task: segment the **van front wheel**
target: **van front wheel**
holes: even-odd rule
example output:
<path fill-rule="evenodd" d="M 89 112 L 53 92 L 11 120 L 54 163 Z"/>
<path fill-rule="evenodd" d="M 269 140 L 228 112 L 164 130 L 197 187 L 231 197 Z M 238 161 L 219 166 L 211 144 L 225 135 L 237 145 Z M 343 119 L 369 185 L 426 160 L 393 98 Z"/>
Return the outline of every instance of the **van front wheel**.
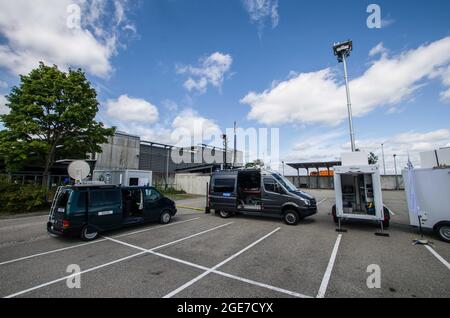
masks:
<path fill-rule="evenodd" d="M 283 217 L 284 221 L 287 225 L 297 225 L 300 219 L 299 215 L 296 211 L 292 210 L 287 210 Z"/>
<path fill-rule="evenodd" d="M 86 241 L 90 241 L 94 240 L 98 237 L 99 233 L 90 229 L 88 225 L 86 225 L 82 228 L 80 236 L 82 240 Z"/>
<path fill-rule="evenodd" d="M 162 224 L 166 224 L 170 223 L 171 219 L 171 215 L 169 211 L 165 211 L 161 214 L 160 219 L 160 223 Z"/>

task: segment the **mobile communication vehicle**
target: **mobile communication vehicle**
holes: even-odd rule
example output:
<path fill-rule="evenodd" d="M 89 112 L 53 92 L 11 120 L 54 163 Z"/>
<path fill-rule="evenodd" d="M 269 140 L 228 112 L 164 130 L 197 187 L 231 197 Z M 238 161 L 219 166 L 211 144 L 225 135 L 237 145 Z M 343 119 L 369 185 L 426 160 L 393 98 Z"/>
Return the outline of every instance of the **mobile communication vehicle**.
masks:
<path fill-rule="evenodd" d="M 97 238 L 99 233 L 132 225 L 158 221 L 163 224 L 169 223 L 177 211 L 175 203 L 161 194 L 154 188 L 149 186 L 139 187 L 125 187 L 110 185 L 81 184 L 72 186 L 66 186 L 58 188 L 53 201 L 46 230 L 52 235 L 63 236 L 79 236 L 84 240 L 89 241 Z"/>
<path fill-rule="evenodd" d="M 217 213 L 223 218 L 227 218 L 237 214 L 246 214 L 251 215 L 280 217 L 289 225 L 295 225 L 301 220 L 317 213 L 317 206 L 315 198 L 308 194 L 299 190 L 287 179 L 279 173 L 261 169 L 237 169 L 233 170 L 226 170 L 214 172 L 211 177 L 208 193 L 208 202 L 207 211 L 211 209 Z"/>

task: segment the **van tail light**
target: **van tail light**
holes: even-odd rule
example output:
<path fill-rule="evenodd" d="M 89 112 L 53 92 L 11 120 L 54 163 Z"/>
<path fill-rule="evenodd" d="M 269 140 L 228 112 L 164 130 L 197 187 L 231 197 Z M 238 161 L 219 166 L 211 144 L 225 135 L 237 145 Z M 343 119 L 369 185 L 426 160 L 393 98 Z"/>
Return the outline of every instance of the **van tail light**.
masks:
<path fill-rule="evenodd" d="M 66 220 L 63 220 L 63 228 L 66 229 L 70 227 L 70 221 Z"/>

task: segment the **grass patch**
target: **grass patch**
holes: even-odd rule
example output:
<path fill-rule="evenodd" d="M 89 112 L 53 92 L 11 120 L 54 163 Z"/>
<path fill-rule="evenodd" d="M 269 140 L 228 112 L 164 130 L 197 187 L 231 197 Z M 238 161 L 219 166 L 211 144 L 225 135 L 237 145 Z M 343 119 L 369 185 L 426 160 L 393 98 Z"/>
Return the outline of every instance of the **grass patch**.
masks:
<path fill-rule="evenodd" d="M 184 191 L 182 190 L 178 190 L 174 188 L 167 188 L 167 189 L 163 187 L 157 187 L 157 190 L 165 196 L 172 200 L 179 200 L 188 199 L 196 197 L 195 195 L 188 194 Z"/>

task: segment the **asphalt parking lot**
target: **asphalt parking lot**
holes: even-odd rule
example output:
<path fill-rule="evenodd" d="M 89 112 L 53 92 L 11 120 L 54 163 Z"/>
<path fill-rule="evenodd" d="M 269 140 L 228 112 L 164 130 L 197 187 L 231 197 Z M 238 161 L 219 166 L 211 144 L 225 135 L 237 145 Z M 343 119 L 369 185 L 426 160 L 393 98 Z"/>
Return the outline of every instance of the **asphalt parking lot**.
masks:
<path fill-rule="evenodd" d="M 384 192 L 384 202 L 393 212 L 389 238 L 376 236 L 377 226 L 371 223 L 344 223 L 347 233 L 337 233 L 329 213 L 334 202 L 332 191 L 311 191 L 319 203 L 319 213 L 294 227 L 288 226 L 276 219 L 241 216 L 224 220 L 213 214 L 208 215 L 185 207 L 204 208 L 204 198 L 197 198 L 176 202 L 181 208 L 171 224 L 164 226 L 153 224 L 106 233 L 97 241 L 86 243 L 76 239 L 57 239 L 49 237 L 45 230 L 46 215 L 0 220 L 0 297 L 207 297 L 220 298 L 253 297 L 450 297 L 450 244 L 443 243 L 431 234 L 426 235 L 433 242 L 432 247 L 413 246 L 412 241 L 419 236 L 416 230 L 408 226 L 406 204 L 403 192 Z M 381 288 L 368 288 L 366 281 L 370 274 L 366 269 L 373 264 L 379 266 L 381 275 Z M 77 264 L 82 272 L 77 277 L 67 271 L 70 264 Z M 69 288 L 67 282 L 80 277 L 80 288 Z"/>

